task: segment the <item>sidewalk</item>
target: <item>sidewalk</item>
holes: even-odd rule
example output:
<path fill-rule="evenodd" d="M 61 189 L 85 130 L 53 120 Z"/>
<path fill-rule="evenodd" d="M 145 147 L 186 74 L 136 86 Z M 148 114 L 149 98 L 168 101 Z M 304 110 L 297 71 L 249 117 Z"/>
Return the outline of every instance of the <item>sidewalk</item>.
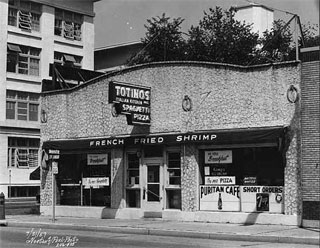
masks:
<path fill-rule="evenodd" d="M 10 215 L 5 217 L 9 227 L 15 227 L 46 228 L 56 229 L 89 230 L 93 231 L 106 232 L 150 235 L 185 237 L 203 238 L 225 240 L 232 240 L 261 242 L 309 244 L 315 245 L 319 244 L 320 229 L 309 229 L 292 226 L 272 225 L 251 225 L 192 222 L 166 221 L 159 219 L 132 219 L 128 220 L 118 219 L 99 219 L 60 217 L 57 217 L 53 224 L 50 216 L 24 215 Z"/>

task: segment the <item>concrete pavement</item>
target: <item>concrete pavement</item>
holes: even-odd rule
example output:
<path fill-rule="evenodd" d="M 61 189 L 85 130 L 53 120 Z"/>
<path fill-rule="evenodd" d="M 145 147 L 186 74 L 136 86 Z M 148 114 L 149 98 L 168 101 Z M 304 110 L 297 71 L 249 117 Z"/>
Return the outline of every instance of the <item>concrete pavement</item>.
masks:
<path fill-rule="evenodd" d="M 105 219 L 56 217 L 54 224 L 50 216 L 24 215 L 14 215 L 10 216 L 6 216 L 6 220 L 9 226 L 16 227 L 45 228 L 56 229 L 88 230 L 92 231 L 149 235 L 204 238 L 224 240 L 232 240 L 260 242 L 285 243 L 310 244 L 315 245 L 320 244 L 319 240 L 320 236 L 320 229 L 302 228 L 293 226 L 273 225 L 252 225 L 230 224 L 195 222 L 170 221 L 158 219 L 132 219 L 128 220 L 120 219 Z"/>

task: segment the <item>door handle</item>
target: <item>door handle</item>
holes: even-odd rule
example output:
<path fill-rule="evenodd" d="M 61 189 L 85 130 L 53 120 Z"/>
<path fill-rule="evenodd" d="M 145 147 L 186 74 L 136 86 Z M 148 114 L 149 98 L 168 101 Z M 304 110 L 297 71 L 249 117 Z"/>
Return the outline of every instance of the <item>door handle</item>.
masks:
<path fill-rule="evenodd" d="M 146 188 L 144 186 L 143 191 L 143 200 L 145 200 L 146 196 Z"/>

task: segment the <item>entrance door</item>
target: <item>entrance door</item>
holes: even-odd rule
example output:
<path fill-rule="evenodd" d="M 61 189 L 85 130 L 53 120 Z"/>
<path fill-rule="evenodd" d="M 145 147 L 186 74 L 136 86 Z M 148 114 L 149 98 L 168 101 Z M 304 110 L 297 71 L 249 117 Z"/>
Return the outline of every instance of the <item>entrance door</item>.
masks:
<path fill-rule="evenodd" d="M 163 210 L 163 164 L 161 159 L 146 159 L 144 162 L 144 167 L 145 177 L 143 191 L 143 196 L 144 210 L 147 211 L 151 211 L 158 212 Z"/>

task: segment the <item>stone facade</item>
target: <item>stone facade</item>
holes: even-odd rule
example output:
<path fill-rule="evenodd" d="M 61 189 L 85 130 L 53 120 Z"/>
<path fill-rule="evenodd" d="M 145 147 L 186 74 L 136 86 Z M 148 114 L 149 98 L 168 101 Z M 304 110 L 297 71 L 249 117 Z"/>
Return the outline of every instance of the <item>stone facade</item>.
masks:
<path fill-rule="evenodd" d="M 290 103 L 287 98 L 287 90 L 292 84 L 300 91 L 300 64 L 296 62 L 252 67 L 245 67 L 211 63 L 181 62 L 156 63 L 132 67 L 119 72 L 106 75 L 69 90 L 43 94 L 42 107 L 48 114 L 48 122 L 41 125 L 42 141 L 76 139 L 94 137 L 105 137 L 127 135 L 167 133 L 172 133 L 213 130 L 227 130 L 243 128 L 257 128 L 281 126 L 288 127 L 288 134 L 285 142 L 285 215 L 301 215 L 300 156 L 299 144 L 300 140 L 300 102 Z M 115 117 L 111 115 L 112 104 L 108 104 L 108 81 L 116 81 L 151 87 L 151 126 L 131 126 L 127 124 L 126 117 L 122 115 Z M 199 211 L 198 195 L 199 177 L 199 151 L 196 145 L 181 146 L 182 161 L 181 178 L 182 211 L 189 212 Z M 112 208 L 124 208 L 124 165 L 123 151 L 115 148 L 112 152 L 112 170 L 111 174 L 112 194 L 111 204 Z M 50 203 L 46 199 L 50 194 L 50 182 L 51 178 L 48 176 L 43 179 L 42 202 L 43 206 Z M 192 110 L 187 112 L 181 108 L 182 100 L 187 95 L 192 101 Z"/>

